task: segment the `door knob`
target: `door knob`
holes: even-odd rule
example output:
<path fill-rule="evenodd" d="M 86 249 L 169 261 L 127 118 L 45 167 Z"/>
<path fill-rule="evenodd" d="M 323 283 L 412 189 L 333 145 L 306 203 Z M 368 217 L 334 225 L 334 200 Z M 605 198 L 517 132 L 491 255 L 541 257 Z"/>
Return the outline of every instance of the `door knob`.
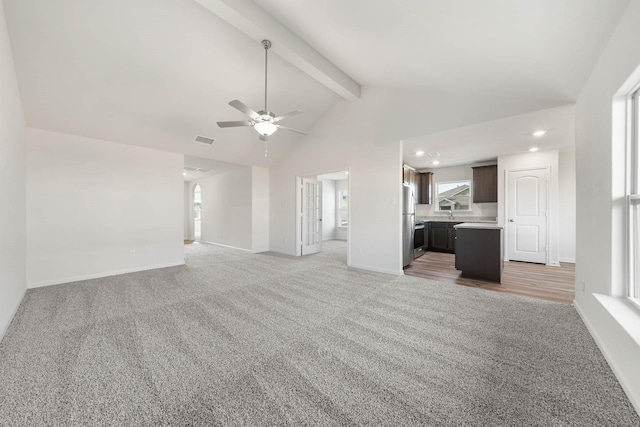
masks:
<path fill-rule="evenodd" d="M 514 222 L 514 220 L 513 219 L 509 219 L 509 222 Z"/>

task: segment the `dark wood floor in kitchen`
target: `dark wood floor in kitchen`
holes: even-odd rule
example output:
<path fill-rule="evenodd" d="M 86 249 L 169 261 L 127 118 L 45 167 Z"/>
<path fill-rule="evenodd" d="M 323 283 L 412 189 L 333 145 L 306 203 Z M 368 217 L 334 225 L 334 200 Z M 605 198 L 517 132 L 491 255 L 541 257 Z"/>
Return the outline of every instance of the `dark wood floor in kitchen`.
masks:
<path fill-rule="evenodd" d="M 560 267 L 555 267 L 532 263 L 505 261 L 501 284 L 460 277 L 460 271 L 455 269 L 455 255 L 446 253 L 428 252 L 421 257 L 413 261 L 410 266 L 404 269 L 405 274 L 446 283 L 451 283 L 465 286 L 478 287 L 489 290 L 508 293 L 563 303 L 572 303 L 575 295 L 575 264 L 562 263 Z"/>

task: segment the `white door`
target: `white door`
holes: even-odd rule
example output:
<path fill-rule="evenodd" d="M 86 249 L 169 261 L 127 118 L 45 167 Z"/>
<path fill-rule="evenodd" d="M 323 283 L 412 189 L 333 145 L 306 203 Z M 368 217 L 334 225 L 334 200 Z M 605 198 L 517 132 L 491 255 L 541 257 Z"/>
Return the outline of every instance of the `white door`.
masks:
<path fill-rule="evenodd" d="M 547 184 L 550 171 L 546 168 L 529 170 L 509 171 L 507 181 L 507 213 L 506 222 L 508 241 L 508 256 L 509 260 L 539 263 L 546 263 L 547 257 Z"/>
<path fill-rule="evenodd" d="M 321 251 L 322 247 L 322 206 L 321 202 L 322 196 L 321 187 L 321 183 L 315 179 L 307 178 L 303 178 L 301 194 L 302 198 L 302 210 L 301 214 L 302 230 L 302 245 L 301 249 L 302 255 L 313 254 Z"/>

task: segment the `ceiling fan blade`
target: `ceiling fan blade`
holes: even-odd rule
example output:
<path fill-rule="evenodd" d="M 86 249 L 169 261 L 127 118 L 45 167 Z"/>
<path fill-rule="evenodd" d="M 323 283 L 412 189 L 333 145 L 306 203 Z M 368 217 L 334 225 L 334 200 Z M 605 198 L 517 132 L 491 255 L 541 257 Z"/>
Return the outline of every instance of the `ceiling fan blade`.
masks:
<path fill-rule="evenodd" d="M 279 129 L 282 129 L 291 131 L 304 135 L 308 135 L 304 132 L 299 130 L 284 126 L 280 125 L 277 125 Z"/>
<path fill-rule="evenodd" d="M 252 122 L 248 121 L 226 121 L 222 122 L 217 122 L 218 126 L 222 128 L 229 127 L 230 127 L 253 126 Z"/>
<path fill-rule="evenodd" d="M 289 117 L 300 114 L 303 112 L 300 110 L 295 110 L 277 117 L 273 119 L 273 122 L 277 122 L 288 117 Z"/>
<path fill-rule="evenodd" d="M 238 100 L 234 100 L 230 102 L 229 101 L 229 105 L 237 109 L 253 119 L 257 119 L 259 116 L 259 114 L 240 101 Z"/>

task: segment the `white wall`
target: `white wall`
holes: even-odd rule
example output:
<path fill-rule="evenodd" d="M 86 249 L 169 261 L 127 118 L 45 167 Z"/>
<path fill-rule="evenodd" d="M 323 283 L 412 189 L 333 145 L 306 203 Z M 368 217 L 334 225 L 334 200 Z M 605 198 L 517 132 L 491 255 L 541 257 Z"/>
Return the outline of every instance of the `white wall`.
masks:
<path fill-rule="evenodd" d="M 230 171 L 206 176 L 198 180 L 202 194 L 202 241 L 214 243 L 243 249 L 251 250 L 252 244 L 252 175 L 250 165 Z"/>
<path fill-rule="evenodd" d="M 265 168 L 253 166 L 251 171 L 252 175 L 252 241 L 251 248 L 253 252 L 261 252 L 269 250 L 269 170 Z"/>
<path fill-rule="evenodd" d="M 617 98 L 631 90 L 631 85 L 640 81 L 640 74 L 628 79 L 640 65 L 640 0 L 631 0 L 626 11 L 599 59 L 576 104 L 576 182 L 577 186 L 576 257 L 576 279 L 577 287 L 575 304 L 638 412 L 640 411 L 640 310 L 627 304 L 623 297 L 626 285 L 624 265 L 624 149 L 624 103 Z"/>
<path fill-rule="evenodd" d="M 336 189 L 336 180 L 324 179 L 322 181 L 322 216 L 323 236 L 323 240 L 330 240 L 336 238 L 336 200 L 337 196 Z"/>
<path fill-rule="evenodd" d="M 268 251 L 269 233 L 269 173 L 267 168 L 244 166 L 232 170 L 215 174 L 208 174 L 198 180 L 200 184 L 202 193 L 202 241 L 258 252 Z M 192 181 L 191 192 L 197 181 Z"/>
<path fill-rule="evenodd" d="M 559 265 L 559 195 L 558 150 L 547 150 L 533 153 L 507 156 L 500 156 L 498 159 L 498 207 L 499 205 L 497 221 L 499 225 L 505 225 L 505 219 L 507 207 L 505 203 L 506 172 L 521 169 L 544 167 L 549 167 L 550 173 L 550 180 L 548 190 L 548 243 L 547 241 L 548 255 L 547 264 L 552 265 Z M 505 234 L 504 238 L 505 248 L 505 259 L 508 251 L 506 245 L 508 241 L 507 230 L 505 226 Z"/>
<path fill-rule="evenodd" d="M 384 98 L 365 89 L 361 99 L 352 103 L 341 101 L 297 145 L 270 170 L 271 195 L 270 212 L 270 249 L 274 251 L 296 255 L 296 176 L 313 176 L 329 170 L 348 170 L 350 174 L 351 230 L 348 253 L 349 266 L 396 274 L 402 274 L 400 238 L 400 186 L 401 150 L 400 143 L 382 132 L 374 132 L 380 124 L 367 113 L 377 115 Z M 372 122 L 378 126 L 368 126 Z"/>
<path fill-rule="evenodd" d="M 471 165 L 460 165 L 462 166 L 447 167 L 423 170 L 419 172 L 433 172 L 432 204 L 422 204 L 416 206 L 416 216 L 437 216 L 441 215 L 446 217 L 450 216 L 448 212 L 443 213 L 436 211 L 436 202 L 435 190 L 437 182 L 443 182 L 465 180 L 470 180 L 473 186 L 473 171 Z M 471 208 L 471 212 L 454 212 L 454 216 L 463 217 L 497 217 L 497 203 L 482 203 L 480 204 L 472 203 Z M 479 166 L 490 165 L 491 163 L 481 163 L 472 165 L 475 166 Z"/>
<path fill-rule="evenodd" d="M 0 2 L 0 219 L 0 291 L 0 341 L 3 336 L 26 291 L 26 219 L 26 185 L 25 181 L 26 171 L 25 142 L 24 137 L 25 121 L 5 19 L 3 2 Z"/>
<path fill-rule="evenodd" d="M 161 267 L 183 264 L 183 155 L 31 128 L 27 128 L 27 284 L 34 287 Z"/>
<path fill-rule="evenodd" d="M 575 148 L 564 149 L 559 152 L 559 261 L 564 262 L 575 263 L 576 219 L 576 188 L 575 165 Z"/>

